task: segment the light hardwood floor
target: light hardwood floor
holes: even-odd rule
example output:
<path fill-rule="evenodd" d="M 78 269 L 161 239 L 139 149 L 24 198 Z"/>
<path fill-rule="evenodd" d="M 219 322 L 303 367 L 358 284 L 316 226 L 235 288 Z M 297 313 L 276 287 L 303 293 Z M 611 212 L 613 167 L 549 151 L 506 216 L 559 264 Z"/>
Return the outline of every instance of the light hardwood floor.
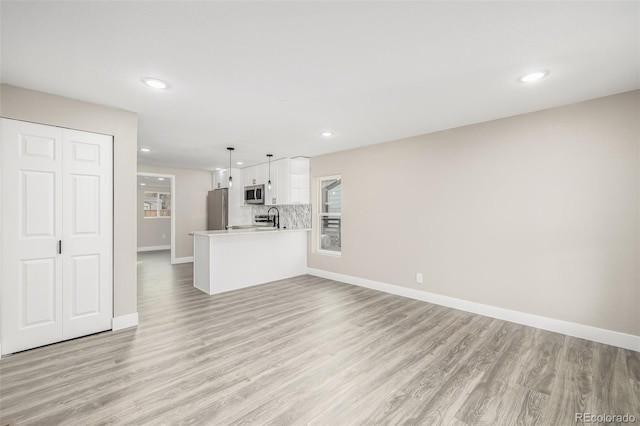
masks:
<path fill-rule="evenodd" d="M 139 253 L 139 328 L 108 332 L 15 354 L 0 360 L 0 416 L 3 421 L 17 419 L 17 425 L 188 424 L 217 425 L 259 424 L 300 425 L 373 425 L 377 424 L 510 425 L 522 424 L 573 425 L 575 412 L 634 414 L 640 423 L 640 353 L 634 352 L 306 275 L 211 297 L 192 288 L 192 264 L 170 266 L 167 252 Z"/>

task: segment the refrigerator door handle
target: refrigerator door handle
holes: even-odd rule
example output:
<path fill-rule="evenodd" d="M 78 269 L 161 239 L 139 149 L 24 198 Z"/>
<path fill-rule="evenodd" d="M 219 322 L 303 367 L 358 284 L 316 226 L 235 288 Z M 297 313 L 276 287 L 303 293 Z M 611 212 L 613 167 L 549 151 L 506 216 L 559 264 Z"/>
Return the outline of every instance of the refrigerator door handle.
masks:
<path fill-rule="evenodd" d="M 224 203 L 225 204 L 225 208 L 223 208 L 222 220 L 223 226 L 224 229 L 228 229 L 228 225 L 227 212 L 228 207 L 226 206 L 227 202 L 226 204 L 226 199 Z"/>
<path fill-rule="evenodd" d="M 228 219 L 228 209 L 229 205 L 228 204 L 229 198 L 229 194 L 228 190 L 223 193 L 223 229 L 228 229 L 228 224 L 229 226 Z"/>

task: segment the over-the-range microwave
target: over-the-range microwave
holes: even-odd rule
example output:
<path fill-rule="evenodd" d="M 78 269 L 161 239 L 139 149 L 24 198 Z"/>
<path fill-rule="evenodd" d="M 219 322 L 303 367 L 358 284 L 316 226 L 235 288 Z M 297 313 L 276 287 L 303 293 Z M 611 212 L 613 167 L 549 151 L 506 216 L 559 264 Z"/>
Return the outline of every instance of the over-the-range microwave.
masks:
<path fill-rule="evenodd" d="M 245 186 L 244 189 L 244 198 L 245 204 L 264 204 L 264 183 L 259 185 Z"/>

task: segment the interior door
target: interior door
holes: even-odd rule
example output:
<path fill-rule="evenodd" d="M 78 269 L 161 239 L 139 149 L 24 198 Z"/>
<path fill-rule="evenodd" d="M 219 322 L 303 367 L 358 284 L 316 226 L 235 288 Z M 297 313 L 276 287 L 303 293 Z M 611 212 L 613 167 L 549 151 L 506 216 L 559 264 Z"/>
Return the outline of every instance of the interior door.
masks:
<path fill-rule="evenodd" d="M 0 334 L 3 355 L 110 329 L 112 325 L 112 137 L 7 119 L 0 119 L 0 186 L 2 195 L 0 236 Z"/>
<path fill-rule="evenodd" d="M 112 136 L 63 129 L 63 224 L 62 249 L 64 289 L 63 306 L 63 339 L 69 339 L 105 330 L 111 329 L 112 311 Z"/>
<path fill-rule="evenodd" d="M 0 163 L 2 171 L 0 185 L 2 197 L 1 208 L 1 266 L 0 299 L 2 303 L 0 313 L 0 335 L 2 339 L 2 354 L 11 353 L 62 340 L 62 266 L 61 257 L 58 253 L 58 243 L 62 235 L 62 132 L 59 128 L 0 118 Z"/>

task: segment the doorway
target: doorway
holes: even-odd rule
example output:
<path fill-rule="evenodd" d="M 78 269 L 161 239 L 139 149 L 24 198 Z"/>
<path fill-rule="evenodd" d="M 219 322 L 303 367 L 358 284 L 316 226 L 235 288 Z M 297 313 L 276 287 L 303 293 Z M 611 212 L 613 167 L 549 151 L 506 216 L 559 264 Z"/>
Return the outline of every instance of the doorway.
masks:
<path fill-rule="evenodd" d="M 137 178 L 137 252 L 170 250 L 172 264 L 175 260 L 175 175 L 139 172 Z"/>

